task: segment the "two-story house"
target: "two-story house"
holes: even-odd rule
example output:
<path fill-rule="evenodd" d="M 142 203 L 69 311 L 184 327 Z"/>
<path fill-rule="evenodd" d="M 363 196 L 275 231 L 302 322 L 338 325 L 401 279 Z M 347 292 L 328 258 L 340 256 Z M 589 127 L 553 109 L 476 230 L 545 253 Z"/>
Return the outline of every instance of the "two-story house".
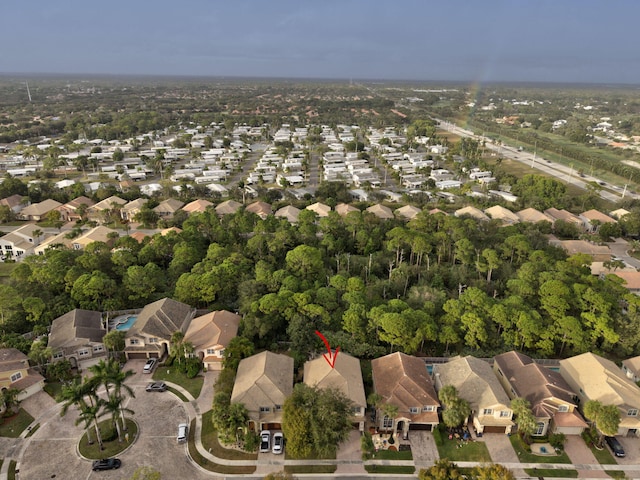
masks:
<path fill-rule="evenodd" d="M 0 256 L 6 259 L 20 260 L 29 255 L 34 254 L 34 249 L 39 245 L 40 241 L 44 238 L 44 234 L 41 228 L 36 224 L 26 224 L 0 238 Z"/>
<path fill-rule="evenodd" d="M 195 310 L 188 305 L 169 298 L 164 298 L 145 306 L 125 335 L 125 354 L 128 359 L 161 358 L 170 353 L 172 335 L 178 331 L 185 333 L 191 321 L 195 314 Z"/>
<path fill-rule="evenodd" d="M 590 352 L 568 358 L 560 361 L 560 373 L 569 385 L 577 394 L 580 410 L 584 408 L 585 403 L 590 400 L 600 401 L 603 405 L 614 405 L 618 407 L 621 419 L 617 435 L 626 435 L 637 436 L 640 431 L 640 388 L 631 379 L 627 378 L 626 374 L 611 361 Z"/>
<path fill-rule="evenodd" d="M 266 429 L 273 430 L 281 430 L 284 401 L 291 395 L 293 388 L 293 376 L 294 362 L 292 357 L 265 351 L 240 361 L 231 397 L 231 403 L 243 403 L 249 413 L 249 429 L 256 432 Z"/>
<path fill-rule="evenodd" d="M 0 390 L 11 388 L 19 389 L 18 400 L 23 400 L 43 389 L 44 385 L 44 377 L 29 367 L 29 363 L 27 355 L 14 348 L 5 348 L 0 350 Z"/>
<path fill-rule="evenodd" d="M 185 334 L 184 341 L 192 344 L 194 348 L 194 354 L 198 356 L 203 363 L 205 368 L 209 370 L 221 370 L 225 349 L 231 340 L 236 337 L 241 318 L 241 316 L 225 310 L 212 312 L 195 318 L 191 321 Z"/>
<path fill-rule="evenodd" d="M 580 434 L 588 426 L 578 411 L 577 406 L 574 400 L 575 394 L 566 382 L 558 372 L 535 363 L 533 359 L 519 352 L 511 351 L 494 357 L 493 369 L 510 399 L 523 398 L 529 402 L 532 413 L 536 419 L 536 429 L 532 436 L 544 436 L 551 432 L 556 433 L 562 433 L 566 435 Z"/>
<path fill-rule="evenodd" d="M 384 404 L 389 404 L 396 407 L 398 412 L 395 418 L 384 415 L 379 407 L 376 413 L 377 428 L 381 430 L 394 430 L 402 433 L 403 438 L 408 438 L 409 430 L 432 430 L 438 425 L 439 421 L 437 412 L 440 405 L 432 380 L 422 359 L 398 352 L 372 360 L 372 371 L 374 392 L 380 396 Z"/>
<path fill-rule="evenodd" d="M 339 352 L 332 367 L 323 356 L 307 361 L 304 365 L 304 383 L 312 387 L 337 389 L 342 392 L 352 403 L 352 414 L 351 421 L 353 426 L 364 432 L 366 404 L 366 399 L 360 363 L 359 359 L 345 353 Z"/>
<path fill-rule="evenodd" d="M 510 401 L 488 362 L 471 356 L 454 358 L 445 364 L 434 365 L 433 369 L 434 383 L 438 392 L 444 385 L 453 385 L 458 392 L 459 396 L 468 402 L 472 410 L 472 420 L 473 426 L 478 433 L 510 433 L 514 425 L 512 419 L 513 413 L 510 407 Z"/>
<path fill-rule="evenodd" d="M 84 196 L 80 196 L 57 208 L 60 213 L 60 219 L 66 222 L 82 220 L 86 214 L 87 209 L 95 204 L 92 200 Z"/>
<path fill-rule="evenodd" d="M 53 360 L 68 359 L 74 367 L 97 362 L 106 355 L 106 349 L 103 343 L 103 338 L 106 333 L 102 321 L 102 313 L 95 311 L 75 309 L 53 320 L 49 336 L 48 345 L 53 350 Z"/>

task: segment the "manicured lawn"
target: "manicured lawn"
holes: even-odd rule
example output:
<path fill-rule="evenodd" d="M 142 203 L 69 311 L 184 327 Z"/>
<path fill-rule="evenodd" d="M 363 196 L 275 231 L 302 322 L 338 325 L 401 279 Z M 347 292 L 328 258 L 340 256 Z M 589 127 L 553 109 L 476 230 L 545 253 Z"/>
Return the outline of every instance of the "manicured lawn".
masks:
<path fill-rule="evenodd" d="M 442 445 L 437 445 L 440 459 L 445 458 L 453 462 L 462 461 L 491 462 L 491 458 L 486 445 L 482 442 L 470 442 L 466 443 L 454 440 L 450 440 L 445 438 Z"/>
<path fill-rule="evenodd" d="M 234 460 L 254 460 L 258 457 L 257 453 L 249 453 L 233 449 L 224 448 L 219 442 L 217 432 L 214 428 L 212 422 L 212 412 L 211 410 L 202 415 L 202 431 L 201 440 L 204 448 L 209 451 L 214 455 L 219 458 Z"/>
<path fill-rule="evenodd" d="M 46 382 L 44 388 L 45 392 L 46 392 L 53 398 L 58 402 L 59 402 L 60 395 L 62 392 L 62 383 L 53 381 L 54 382 Z"/>
<path fill-rule="evenodd" d="M 379 452 L 375 452 L 372 458 L 382 460 L 382 459 L 389 460 L 411 460 L 413 459 L 411 451 L 404 451 L 382 450 L 377 451 Z"/>
<path fill-rule="evenodd" d="M 15 472 L 17 464 L 18 463 L 14 460 L 11 460 L 9 465 L 8 476 L 8 480 L 15 480 L 16 477 L 15 476 L 16 472 Z"/>
<path fill-rule="evenodd" d="M 159 366 L 153 374 L 153 380 L 162 380 L 171 382 L 181 386 L 191 394 L 195 399 L 199 396 L 204 380 L 203 376 L 198 376 L 192 379 L 191 379 L 174 367 L 167 367 Z"/>
<path fill-rule="evenodd" d="M 31 430 L 30 430 L 26 436 L 26 438 L 30 437 L 35 434 L 35 432 L 39 429 L 40 425 L 38 422 Z"/>
<path fill-rule="evenodd" d="M 231 474 L 246 475 L 254 473 L 256 468 L 255 466 L 232 466 L 220 465 L 213 462 L 204 457 L 200 454 L 195 446 L 195 419 L 190 422 L 188 445 L 189 454 L 197 464 L 209 471 L 225 474 Z"/>
<path fill-rule="evenodd" d="M 560 455 L 548 456 L 536 455 L 531 453 L 527 450 L 523 441 L 518 435 L 511 435 L 509 438 L 514 449 L 521 463 L 571 463 L 571 461 L 566 453 L 562 452 Z"/>
<path fill-rule="evenodd" d="M 303 474 L 307 473 L 311 474 L 316 473 L 316 474 L 329 473 L 334 473 L 337 468 L 337 465 L 293 465 L 291 466 L 285 466 L 283 471 L 293 474 Z"/>
<path fill-rule="evenodd" d="M 369 473 L 392 474 L 411 474 L 415 473 L 415 468 L 411 466 L 398 466 L 376 465 L 365 465 L 365 470 Z"/>
<path fill-rule="evenodd" d="M 2 423 L 0 426 L 0 436 L 3 437 L 17 438 L 34 420 L 32 416 L 24 410 L 20 409 L 17 414 L 2 419 Z"/>
<path fill-rule="evenodd" d="M 184 402 L 189 402 L 189 399 L 183 395 L 180 391 L 172 387 L 168 387 L 167 390 L 171 392 L 179 398 Z"/>
<path fill-rule="evenodd" d="M 529 476 L 542 478 L 543 477 L 549 477 L 572 478 L 578 478 L 578 473 L 576 470 L 556 469 L 525 469 L 525 471 Z"/>
<path fill-rule="evenodd" d="M 601 464 L 617 464 L 613 456 L 610 452 L 606 447 L 599 449 L 595 448 L 592 444 L 587 444 L 597 460 Z"/>
<path fill-rule="evenodd" d="M 91 427 L 91 438 L 94 444 L 88 445 L 87 440 L 87 433 L 86 431 L 80 440 L 79 445 L 79 451 L 85 458 L 94 459 L 108 458 L 118 454 L 127 448 L 135 439 L 137 435 L 138 427 L 136 423 L 128 417 L 126 420 L 128 431 L 122 433 L 124 440 L 120 443 L 114 430 L 111 419 L 105 420 L 98 424 L 103 439 L 114 437 L 112 441 L 103 441 L 104 449 L 101 450 L 95 435 L 95 428 Z M 124 439 L 125 433 L 129 434 L 129 443 Z"/>

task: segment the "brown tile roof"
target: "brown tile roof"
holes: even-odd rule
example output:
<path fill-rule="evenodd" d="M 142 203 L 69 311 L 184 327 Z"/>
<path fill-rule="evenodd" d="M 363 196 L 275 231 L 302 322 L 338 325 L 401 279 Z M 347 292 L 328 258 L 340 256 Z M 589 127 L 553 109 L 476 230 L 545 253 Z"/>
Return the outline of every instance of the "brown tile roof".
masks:
<path fill-rule="evenodd" d="M 225 310 L 220 310 L 209 313 L 193 319 L 190 324 L 185 334 L 185 340 L 189 342 L 194 346 L 196 350 L 219 345 L 223 347 L 227 346 L 230 340 L 236 336 L 240 321 L 242 317 L 241 316 Z"/>
<path fill-rule="evenodd" d="M 242 206 L 242 204 L 234 200 L 228 200 L 221 203 L 215 207 L 216 213 L 220 215 L 232 214 L 238 211 Z"/>
<path fill-rule="evenodd" d="M 256 214 L 264 219 L 273 212 L 271 205 L 265 202 L 257 201 L 252 203 L 246 207 L 246 211 L 252 213 Z"/>
<path fill-rule="evenodd" d="M 62 204 L 52 199 L 48 199 L 39 203 L 33 204 L 21 210 L 20 214 L 22 217 L 35 216 L 41 216 L 45 214 L 50 211 L 62 206 Z"/>
<path fill-rule="evenodd" d="M 556 221 L 560 220 L 578 225 L 583 223 L 582 222 L 579 217 L 563 209 L 561 210 L 554 208 L 550 208 L 545 210 L 544 209 L 544 213 L 552 218 Z"/>
<path fill-rule="evenodd" d="M 190 306 L 169 298 L 165 298 L 144 306 L 142 311 L 138 314 L 137 319 L 130 329 L 126 332 L 126 337 L 142 334 L 161 338 L 165 340 L 170 340 L 172 335 L 177 331 L 184 331 L 194 311 Z"/>
<path fill-rule="evenodd" d="M 274 215 L 280 218 L 284 218 L 291 223 L 297 223 L 300 210 L 292 205 L 288 205 L 283 207 L 276 211 Z"/>
<path fill-rule="evenodd" d="M 331 211 L 331 207 L 328 205 L 318 202 L 315 203 L 306 207 L 307 210 L 310 210 L 314 212 L 319 216 L 317 217 L 324 217 L 328 216 Z"/>
<path fill-rule="evenodd" d="M 557 409 L 546 401 L 552 397 L 571 405 L 576 405 L 572 398 L 576 395 L 559 373 L 535 363 L 532 358 L 515 351 L 511 351 L 494 357 L 495 363 L 504 375 L 515 392 L 516 396 L 524 398 L 529 401 L 534 415 L 538 417 L 552 417 Z"/>
<path fill-rule="evenodd" d="M 8 197 L 1 199 L 0 200 L 0 205 L 6 206 L 12 209 L 22 203 L 22 199 L 23 197 L 17 194 L 15 194 Z"/>
<path fill-rule="evenodd" d="M 478 220 L 486 221 L 490 218 L 481 210 L 472 206 L 468 206 L 457 210 L 453 213 L 457 217 L 468 216 Z"/>
<path fill-rule="evenodd" d="M 555 222 L 553 218 L 533 208 L 527 208 L 516 213 L 521 222 L 535 223 L 545 221 L 552 223 Z"/>
<path fill-rule="evenodd" d="M 188 204 L 183 207 L 183 211 L 184 211 L 190 214 L 193 213 L 201 213 L 205 211 L 209 207 L 213 205 L 210 201 L 199 199 Z"/>
<path fill-rule="evenodd" d="M 616 271 L 612 273 L 625 281 L 623 286 L 630 290 L 636 290 L 640 289 L 640 272 L 634 271 Z"/>
<path fill-rule="evenodd" d="M 319 388 L 333 388 L 340 391 L 353 402 L 354 406 L 366 408 L 366 400 L 361 368 L 359 359 L 340 351 L 332 368 L 323 356 L 317 358 L 313 360 L 307 361 L 304 365 L 304 383 L 311 386 L 316 386 Z"/>
<path fill-rule="evenodd" d="M 416 216 L 423 211 L 419 208 L 412 205 L 406 205 L 395 210 L 395 214 L 410 220 L 416 217 Z"/>
<path fill-rule="evenodd" d="M 369 207 L 365 210 L 371 213 L 377 217 L 381 219 L 393 219 L 394 217 L 393 213 L 390 208 L 380 204 L 376 204 Z"/>
<path fill-rule="evenodd" d="M 184 206 L 184 202 L 172 198 L 168 198 L 170 199 L 165 200 L 152 209 L 161 216 L 165 215 L 171 215 Z"/>
<path fill-rule="evenodd" d="M 421 407 L 425 405 L 440 405 L 436 392 L 423 360 L 400 352 L 397 352 L 386 356 L 372 360 L 372 367 L 373 381 L 375 392 L 382 396 L 385 402 L 398 406 L 401 411 L 406 412 L 411 407 Z"/>
<path fill-rule="evenodd" d="M 53 320 L 49 337 L 48 346 L 55 350 L 56 349 L 83 345 L 89 342 L 100 343 L 107 330 L 102 328 L 102 316 L 100 312 L 79 309 L 75 309 Z"/>
<path fill-rule="evenodd" d="M 339 203 L 335 208 L 335 210 L 339 215 L 344 216 L 351 212 L 357 212 L 361 211 L 357 208 L 351 205 L 343 203 Z"/>
<path fill-rule="evenodd" d="M 2 348 L 0 351 L 0 365 L 7 363 L 19 362 L 23 362 L 28 359 L 28 356 L 15 348 Z"/>
<path fill-rule="evenodd" d="M 597 210 L 593 209 L 584 212 L 579 215 L 583 217 L 590 221 L 597 220 L 602 223 L 617 223 L 616 220 L 601 212 Z"/>

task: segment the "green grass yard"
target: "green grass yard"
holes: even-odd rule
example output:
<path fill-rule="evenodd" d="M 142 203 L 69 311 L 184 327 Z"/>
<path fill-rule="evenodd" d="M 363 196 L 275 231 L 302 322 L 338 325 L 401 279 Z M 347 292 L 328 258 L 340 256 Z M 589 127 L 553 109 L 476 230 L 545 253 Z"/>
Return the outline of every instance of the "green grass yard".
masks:
<path fill-rule="evenodd" d="M 0 436 L 3 437 L 17 438 L 34 420 L 32 416 L 24 410 L 20 409 L 17 414 L 8 417 L 4 417 L 0 426 Z"/>
<path fill-rule="evenodd" d="M 153 379 L 157 381 L 161 380 L 174 383 L 180 386 L 189 392 L 194 398 L 198 398 L 204 382 L 204 377 L 200 376 L 191 379 L 174 367 L 167 367 L 159 366 L 153 374 Z"/>
<path fill-rule="evenodd" d="M 441 445 L 437 445 L 439 455 L 440 459 L 445 458 L 453 462 L 468 461 L 487 463 L 491 462 L 491 458 L 486 445 L 482 442 L 469 442 L 465 443 L 457 440 L 450 440 L 445 438 Z"/>

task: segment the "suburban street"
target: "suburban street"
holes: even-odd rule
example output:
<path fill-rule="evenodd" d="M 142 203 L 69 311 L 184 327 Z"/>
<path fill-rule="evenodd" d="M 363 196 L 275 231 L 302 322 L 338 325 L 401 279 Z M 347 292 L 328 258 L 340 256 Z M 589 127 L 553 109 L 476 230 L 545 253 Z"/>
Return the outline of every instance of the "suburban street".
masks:
<path fill-rule="evenodd" d="M 503 145 L 497 145 L 487 141 L 486 147 L 501 156 L 522 163 L 561 180 L 582 189 L 586 189 L 589 182 L 599 182 L 599 179 L 586 175 L 581 178 L 573 168 L 547 160 L 537 154 L 524 151 L 520 151 L 516 148 Z M 435 119 L 439 124 L 439 128 L 463 137 L 472 138 L 478 140 L 486 140 L 486 139 L 454 124 L 440 119 Z M 603 188 L 598 193 L 601 198 L 616 203 L 623 197 Z M 624 197 L 638 198 L 638 195 L 626 192 Z M 613 188 L 622 192 L 624 189 L 618 186 L 610 186 Z"/>

